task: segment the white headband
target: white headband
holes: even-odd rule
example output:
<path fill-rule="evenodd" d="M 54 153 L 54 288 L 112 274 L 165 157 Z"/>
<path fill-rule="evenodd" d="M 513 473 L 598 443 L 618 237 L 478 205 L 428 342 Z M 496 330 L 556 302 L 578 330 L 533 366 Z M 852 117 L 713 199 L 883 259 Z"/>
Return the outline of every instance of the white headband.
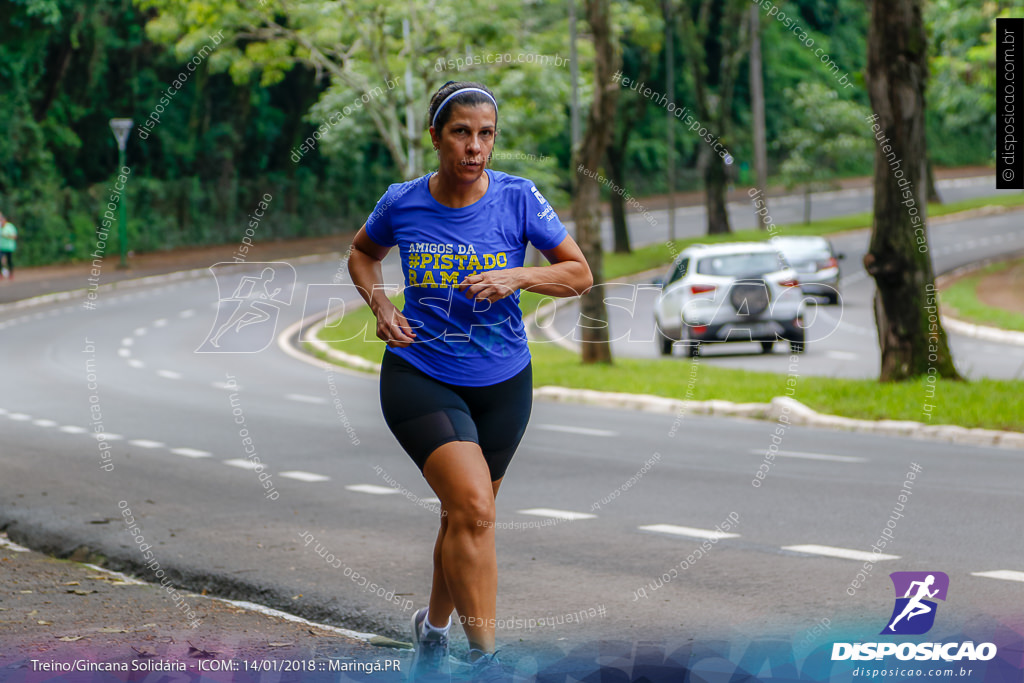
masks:
<path fill-rule="evenodd" d="M 457 90 L 444 99 L 435 112 L 431 123 L 432 127 L 436 127 L 436 119 L 448 102 L 458 95 L 467 92 L 478 92 L 484 95 L 491 100 L 494 105 L 496 114 L 498 108 L 495 99 L 486 91 L 482 89 L 474 87 L 465 87 Z"/>

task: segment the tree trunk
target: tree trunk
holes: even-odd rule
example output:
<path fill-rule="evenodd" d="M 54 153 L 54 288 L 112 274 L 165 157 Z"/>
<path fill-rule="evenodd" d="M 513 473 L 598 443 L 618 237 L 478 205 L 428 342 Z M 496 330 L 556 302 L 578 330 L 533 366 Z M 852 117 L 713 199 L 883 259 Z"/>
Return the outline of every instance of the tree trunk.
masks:
<path fill-rule="evenodd" d="M 927 201 L 930 203 L 942 204 L 942 200 L 936 186 L 935 179 L 934 168 L 930 157 L 927 161 Z"/>
<path fill-rule="evenodd" d="M 611 351 L 604 298 L 603 273 L 598 180 L 584 172 L 596 170 L 600 164 L 611 136 L 619 87 L 612 79 L 613 73 L 619 69 L 619 58 L 611 31 L 609 0 L 586 0 L 586 11 L 593 38 L 595 71 L 593 100 L 588 115 L 586 130 L 577 152 L 577 161 L 574 165 L 577 191 L 573 199 L 572 212 L 575 223 L 577 240 L 591 268 L 595 286 L 581 296 L 582 359 L 584 363 L 611 363 Z"/>
<path fill-rule="evenodd" d="M 630 238 L 626 217 L 625 202 L 625 192 L 612 192 L 610 198 L 613 228 L 614 248 L 614 253 L 632 253 Z M 625 188 L 624 179 L 624 148 L 620 149 L 617 145 L 613 144 L 607 148 L 607 162 L 609 178 L 614 185 L 620 188 Z"/>
<path fill-rule="evenodd" d="M 711 153 L 708 157 L 704 172 L 708 234 L 727 234 L 732 232 L 729 222 L 727 207 L 727 194 L 728 178 L 724 161 L 717 154 Z"/>
<path fill-rule="evenodd" d="M 867 83 L 874 115 L 868 122 L 875 134 L 882 132 L 875 152 L 873 229 L 868 253 L 864 256 L 864 266 L 876 283 L 875 314 L 881 353 L 880 381 L 900 381 L 927 375 L 959 379 L 937 311 L 933 272 L 926 237 L 926 185 L 925 90 L 927 75 L 927 41 L 922 18 L 922 0 L 872 0 L 868 42 Z"/>
<path fill-rule="evenodd" d="M 760 33 L 760 5 L 752 4 L 749 9 L 750 13 L 750 35 L 751 39 L 749 72 L 753 143 L 754 150 L 755 186 L 760 191 L 765 211 L 755 213 L 760 229 L 767 231 L 770 223 L 770 214 L 768 210 L 767 183 L 767 164 L 765 110 Z"/>

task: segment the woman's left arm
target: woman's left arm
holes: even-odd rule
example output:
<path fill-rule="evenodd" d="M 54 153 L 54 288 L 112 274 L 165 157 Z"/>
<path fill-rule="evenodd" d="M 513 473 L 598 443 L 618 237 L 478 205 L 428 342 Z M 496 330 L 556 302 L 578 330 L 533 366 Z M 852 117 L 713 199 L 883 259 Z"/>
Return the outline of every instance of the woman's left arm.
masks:
<path fill-rule="evenodd" d="M 581 250 L 572 237 L 567 235 L 559 245 L 551 249 L 540 251 L 551 265 L 536 267 L 522 267 L 484 272 L 465 278 L 459 286 L 467 297 L 482 300 L 497 301 L 520 289 L 550 296 L 569 297 L 581 295 L 593 285 L 593 277 L 589 266 Z"/>

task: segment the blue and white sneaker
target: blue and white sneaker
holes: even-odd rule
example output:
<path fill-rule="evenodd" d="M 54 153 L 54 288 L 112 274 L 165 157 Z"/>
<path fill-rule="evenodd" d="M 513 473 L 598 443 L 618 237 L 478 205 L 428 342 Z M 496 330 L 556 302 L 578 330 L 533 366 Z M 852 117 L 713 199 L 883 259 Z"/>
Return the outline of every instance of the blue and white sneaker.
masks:
<path fill-rule="evenodd" d="M 497 657 L 497 652 L 493 653 L 482 653 L 471 664 L 471 668 L 465 680 L 475 683 L 513 683 L 513 678 L 504 669 Z"/>
<path fill-rule="evenodd" d="M 412 618 L 413 643 L 415 650 L 409 680 L 425 683 L 450 683 L 451 679 L 449 655 L 448 635 L 431 630 L 424 634 L 424 624 L 429 609 L 425 607 L 417 611 Z"/>

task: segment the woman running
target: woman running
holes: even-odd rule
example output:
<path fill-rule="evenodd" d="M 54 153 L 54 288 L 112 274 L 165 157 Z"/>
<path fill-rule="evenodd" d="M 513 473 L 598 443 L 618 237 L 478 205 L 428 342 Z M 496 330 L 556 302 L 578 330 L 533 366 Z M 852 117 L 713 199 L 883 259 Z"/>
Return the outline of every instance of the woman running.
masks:
<path fill-rule="evenodd" d="M 472 680 L 501 680 L 506 676 L 494 655 L 497 576 L 494 529 L 495 497 L 507 468 L 525 432 L 532 405 L 531 359 L 518 302 L 521 288 L 551 296 L 577 296 L 593 284 L 586 259 L 545 198 L 529 180 L 487 169 L 497 132 L 498 106 L 491 90 L 479 83 L 449 81 L 434 94 L 429 107 L 430 134 L 438 157 L 438 171 L 408 182 L 391 185 L 352 242 L 348 270 L 377 319 L 376 335 L 387 343 L 380 374 L 380 397 L 385 422 L 441 501 L 440 527 L 433 552 L 433 575 L 429 606 L 413 614 L 413 678 L 449 678 L 448 635 L 453 610 L 457 610 L 471 649 Z M 406 285 L 404 307 L 401 311 L 384 295 L 381 262 L 393 246 L 398 246 Z M 532 243 L 552 265 L 523 268 L 526 243 Z"/>

